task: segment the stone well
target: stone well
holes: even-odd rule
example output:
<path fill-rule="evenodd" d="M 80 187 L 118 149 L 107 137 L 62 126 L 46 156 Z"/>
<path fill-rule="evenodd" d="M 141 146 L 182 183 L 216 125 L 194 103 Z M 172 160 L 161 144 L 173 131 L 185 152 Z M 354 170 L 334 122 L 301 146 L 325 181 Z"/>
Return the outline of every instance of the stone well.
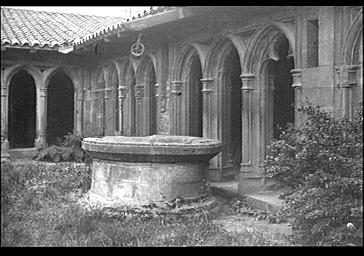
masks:
<path fill-rule="evenodd" d="M 104 203 L 114 206 L 139 206 L 152 203 L 159 204 L 180 197 L 186 199 L 197 199 L 204 195 L 205 177 L 210 159 L 221 151 L 221 142 L 197 137 L 158 135 L 152 136 L 140 137 L 110 136 L 99 138 L 84 138 L 82 147 L 92 156 L 92 182 L 88 197 L 91 201 Z"/>

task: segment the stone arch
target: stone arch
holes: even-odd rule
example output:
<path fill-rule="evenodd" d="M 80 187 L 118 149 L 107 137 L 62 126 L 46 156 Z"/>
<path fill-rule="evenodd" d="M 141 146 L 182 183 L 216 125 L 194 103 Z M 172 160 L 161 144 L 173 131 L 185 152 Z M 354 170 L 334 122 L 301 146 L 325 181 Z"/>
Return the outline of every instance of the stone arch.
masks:
<path fill-rule="evenodd" d="M 52 67 L 45 70 L 44 69 L 43 76 L 43 83 L 45 88 L 48 88 L 49 82 L 52 78 L 53 76 L 59 72 L 63 72 L 65 74 L 71 79 L 74 91 L 75 90 L 76 91 L 80 85 L 80 79 L 78 73 L 73 71 L 72 70 L 70 67 L 66 66 L 55 66 L 57 67 Z"/>
<path fill-rule="evenodd" d="M 178 55 L 175 67 L 175 71 L 173 76 L 173 80 L 177 81 L 181 81 L 182 80 L 182 76 L 186 73 L 186 69 L 188 69 L 188 64 L 192 61 L 191 59 L 194 55 L 198 56 L 202 67 L 205 58 L 202 57 L 201 49 L 198 49 L 198 48 L 195 43 L 187 43 L 182 49 L 180 54 Z"/>
<path fill-rule="evenodd" d="M 344 43 L 343 52 L 343 63 L 347 65 L 359 64 L 354 62 L 358 61 L 356 59 L 356 55 L 360 55 L 359 54 L 355 54 L 359 47 L 363 46 L 359 43 L 362 42 L 362 33 L 363 35 L 362 28 L 362 19 L 363 15 L 362 10 L 362 8 L 355 18 L 346 35 Z"/>
<path fill-rule="evenodd" d="M 157 70 L 155 65 L 156 61 L 151 54 L 143 56 L 137 68 L 136 73 L 136 89 L 135 93 L 136 105 L 136 135 L 141 136 L 151 135 L 157 133 L 157 110 L 156 87 L 155 89 L 157 75 L 156 72 Z"/>
<path fill-rule="evenodd" d="M 41 82 L 43 77 L 42 71 L 38 68 L 30 65 L 23 65 L 19 64 L 21 65 L 16 65 L 12 67 L 6 68 L 4 71 L 4 77 L 5 87 L 8 87 L 10 83 L 11 79 L 18 71 L 23 70 L 27 72 L 33 78 L 35 82 L 36 88 L 41 88 L 42 84 Z"/>
<path fill-rule="evenodd" d="M 278 31 L 268 34 L 268 36 L 261 46 L 261 52 L 256 55 L 256 61 L 249 70 L 256 73 L 256 82 L 259 86 L 255 88 L 259 95 L 256 101 L 261 107 L 258 118 L 260 127 L 259 135 L 260 145 L 260 162 L 264 162 L 266 147 L 273 138 L 278 139 L 280 132 L 279 127 L 284 128 L 289 123 L 294 123 L 297 116 L 295 112 L 294 105 L 302 104 L 296 100 L 297 88 L 295 90 L 292 86 L 294 82 L 292 74 L 295 65 L 289 41 L 284 34 Z"/>
<path fill-rule="evenodd" d="M 202 64 L 201 57 L 196 48 L 192 44 L 187 44 L 183 49 L 176 63 L 175 78 L 172 82 L 171 99 L 172 102 L 171 107 L 171 121 L 172 125 L 171 130 L 172 134 L 181 135 L 199 136 L 202 137 L 202 81 L 201 83 L 202 75 Z"/>
<path fill-rule="evenodd" d="M 213 42 L 208 51 L 203 72 L 204 76 L 203 83 L 203 136 L 209 138 L 220 140 L 222 143 L 222 152 L 210 162 L 210 169 L 216 170 L 216 174 L 212 174 L 212 177 L 216 176 L 220 178 L 211 178 L 214 180 L 218 180 L 222 178 L 230 179 L 237 175 L 240 170 L 241 158 L 241 134 L 242 130 L 241 125 L 242 108 L 241 85 L 241 62 L 244 55 L 244 45 L 239 37 L 230 35 L 218 38 Z M 232 137 L 236 137 L 234 141 Z M 237 49 L 236 45 L 240 46 Z"/>
<path fill-rule="evenodd" d="M 49 73 L 45 79 L 45 84 L 47 97 L 46 108 L 46 129 L 47 141 L 49 144 L 53 144 L 57 143 L 57 139 L 62 137 L 68 133 L 72 133 L 76 125 L 75 113 L 76 105 L 76 87 L 69 72 L 65 71 L 68 69 L 60 68 L 55 68 Z"/>
<path fill-rule="evenodd" d="M 93 129 L 96 136 L 101 136 L 105 135 L 105 99 L 104 95 L 107 81 L 107 74 L 106 69 L 104 65 L 99 65 L 96 70 L 94 77 L 94 81 L 92 90 L 93 98 L 93 120 L 96 120 L 90 125 L 94 126 L 91 128 Z"/>
<path fill-rule="evenodd" d="M 5 133 L 8 139 L 10 148 L 33 148 L 35 145 L 35 141 L 37 133 L 37 97 L 36 92 L 40 85 L 39 81 L 40 77 L 37 79 L 33 77 L 37 73 L 33 73 L 31 68 L 24 66 L 17 66 L 10 70 L 7 77 L 8 103 L 6 115 L 6 132 Z"/>
<path fill-rule="evenodd" d="M 147 54 L 143 56 L 138 65 L 135 71 L 136 77 L 137 81 L 138 79 L 138 84 L 145 84 L 148 78 L 149 72 L 151 71 L 152 67 L 156 73 L 157 68 L 156 67 L 156 60 L 154 56 L 150 54 Z"/>
<path fill-rule="evenodd" d="M 346 35 L 343 48 L 342 55 L 342 64 L 340 68 L 340 73 L 341 79 L 340 83 L 342 116 L 348 118 L 352 118 L 354 113 L 359 106 L 362 105 L 363 97 L 362 68 L 362 55 L 363 47 L 362 43 L 363 39 L 362 22 L 362 17 L 363 15 L 362 8 L 353 21 Z"/>
<path fill-rule="evenodd" d="M 226 36 L 227 37 L 220 37 L 214 40 L 209 49 L 206 58 L 203 72 L 204 76 L 204 78 L 208 78 L 210 79 L 217 78 L 216 76 L 219 71 L 222 67 L 224 65 L 225 57 L 232 49 L 233 46 L 237 51 L 239 55 L 240 61 L 241 61 L 244 56 L 244 52 L 240 51 L 241 48 L 236 48 L 234 41 L 237 43 L 237 38 L 233 41 L 230 35 L 230 37 Z"/>
<path fill-rule="evenodd" d="M 253 74 L 259 69 L 259 65 L 266 59 L 273 58 L 271 59 L 276 59 L 275 51 L 274 47 L 279 39 L 284 35 L 287 39 L 289 43 L 289 56 L 295 57 L 295 40 L 294 31 L 288 26 L 283 23 L 279 22 L 274 22 L 272 23 L 266 24 L 257 29 L 247 45 L 246 52 L 243 63 L 242 67 L 243 73 L 248 74 Z"/>
<path fill-rule="evenodd" d="M 136 98 L 135 94 L 136 86 L 136 77 L 134 67 L 131 61 L 127 59 L 123 62 L 122 71 L 122 78 L 120 82 L 122 86 L 119 91 L 121 96 L 122 95 L 125 97 L 118 100 L 124 102 L 121 104 L 122 108 L 122 114 L 123 112 L 122 119 L 123 120 L 122 127 L 122 131 L 119 131 L 125 136 L 134 136 L 136 133 L 135 129 L 136 115 L 135 110 L 136 106 Z"/>

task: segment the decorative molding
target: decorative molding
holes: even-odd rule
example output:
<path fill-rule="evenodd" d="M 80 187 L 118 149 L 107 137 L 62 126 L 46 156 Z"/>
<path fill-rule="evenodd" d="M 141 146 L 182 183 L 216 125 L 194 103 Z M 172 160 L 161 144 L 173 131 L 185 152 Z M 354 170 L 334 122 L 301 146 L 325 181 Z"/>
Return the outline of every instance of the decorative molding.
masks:
<path fill-rule="evenodd" d="M 293 78 L 293 82 L 292 87 L 295 88 L 301 88 L 302 86 L 302 70 L 300 69 L 294 69 L 290 70 L 291 73 Z"/>
<path fill-rule="evenodd" d="M 202 86 L 202 93 L 204 93 L 204 94 L 213 92 L 215 90 L 211 87 L 213 86 L 214 79 L 210 78 L 203 78 L 202 80 L 201 78 Z"/>
<path fill-rule="evenodd" d="M 183 82 L 181 81 L 172 81 L 171 84 L 171 89 L 170 93 L 173 94 L 177 94 L 179 97 L 182 93 L 182 86 Z"/>

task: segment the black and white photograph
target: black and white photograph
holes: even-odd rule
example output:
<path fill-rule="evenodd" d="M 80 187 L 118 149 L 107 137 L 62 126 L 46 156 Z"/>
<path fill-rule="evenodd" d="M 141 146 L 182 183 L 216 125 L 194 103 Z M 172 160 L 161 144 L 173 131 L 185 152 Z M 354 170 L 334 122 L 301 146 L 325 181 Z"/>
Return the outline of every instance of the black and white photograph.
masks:
<path fill-rule="evenodd" d="M 12 6 L 1 6 L 1 247 L 363 247 L 363 55 L 362 6 L 47 6 Z"/>

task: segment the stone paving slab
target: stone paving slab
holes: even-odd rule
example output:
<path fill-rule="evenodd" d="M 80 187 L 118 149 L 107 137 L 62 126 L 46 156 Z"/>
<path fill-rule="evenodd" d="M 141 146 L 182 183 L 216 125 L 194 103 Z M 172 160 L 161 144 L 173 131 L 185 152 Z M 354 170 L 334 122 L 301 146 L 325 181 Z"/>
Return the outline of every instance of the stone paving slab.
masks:
<path fill-rule="evenodd" d="M 215 182 L 210 184 L 212 189 L 212 194 L 228 198 L 238 197 L 237 198 L 245 197 L 249 199 L 252 203 L 253 207 L 260 209 L 268 209 L 274 212 L 278 212 L 280 208 L 281 208 L 283 204 L 283 200 L 279 199 L 279 197 L 282 192 L 278 191 L 263 191 L 256 193 L 247 194 L 241 195 L 238 192 L 238 181 L 230 181 L 226 182 Z"/>

